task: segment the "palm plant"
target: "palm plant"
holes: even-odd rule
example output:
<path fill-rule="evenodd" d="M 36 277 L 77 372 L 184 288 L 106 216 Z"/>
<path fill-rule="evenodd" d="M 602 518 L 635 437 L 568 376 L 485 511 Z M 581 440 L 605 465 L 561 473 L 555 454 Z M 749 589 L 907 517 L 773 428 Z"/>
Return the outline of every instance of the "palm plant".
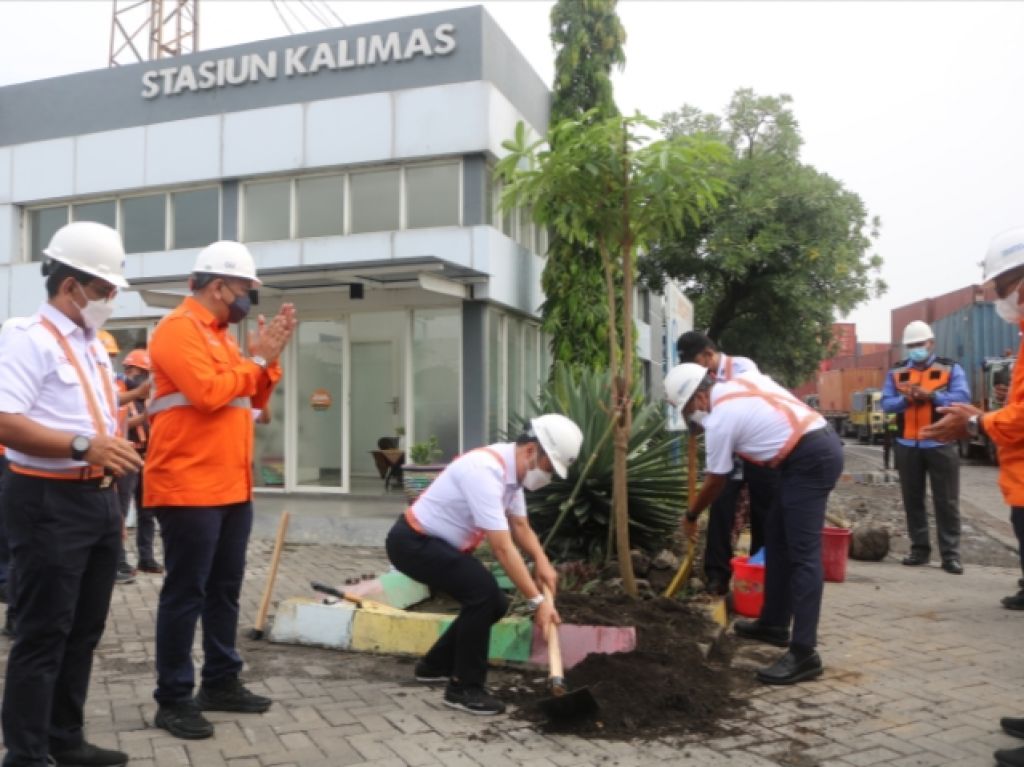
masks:
<path fill-rule="evenodd" d="M 579 458 L 564 480 L 558 478 L 538 492 L 527 494 L 529 517 L 549 556 L 558 561 L 585 559 L 593 561 L 610 560 L 614 553 L 614 516 L 612 512 L 614 448 L 610 438 L 615 418 L 608 410 L 611 381 L 609 372 L 574 369 L 557 362 L 552 376 L 537 400 L 530 403 L 533 414 L 557 411 L 577 422 L 585 435 Z M 638 387 L 633 388 L 632 421 L 627 454 L 629 539 L 634 547 L 654 551 L 667 546 L 677 528 L 686 503 L 686 468 L 682 459 L 682 437 L 665 430 L 664 406 L 658 402 L 645 402 Z"/>

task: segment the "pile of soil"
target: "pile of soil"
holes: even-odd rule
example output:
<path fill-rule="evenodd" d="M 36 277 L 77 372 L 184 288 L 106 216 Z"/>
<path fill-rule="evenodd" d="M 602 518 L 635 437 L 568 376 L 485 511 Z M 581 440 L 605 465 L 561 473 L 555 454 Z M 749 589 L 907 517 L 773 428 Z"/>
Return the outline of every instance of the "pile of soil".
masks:
<path fill-rule="evenodd" d="M 629 653 L 593 654 L 565 673 L 569 692 L 588 687 L 598 702 L 599 710 L 594 718 L 558 721 L 549 721 L 538 704 L 550 695 L 545 678 L 534 672 L 517 673 L 502 686 L 495 686 L 493 692 L 518 708 L 514 716 L 537 724 L 546 731 L 606 738 L 628 738 L 700 732 L 718 732 L 717 721 L 734 717 L 745 704 L 740 696 L 749 685 L 749 674 L 741 674 L 729 668 L 732 651 L 731 643 L 702 612 L 682 602 L 660 597 L 636 600 L 624 595 L 588 595 L 561 593 L 557 601 L 563 622 L 590 625 L 635 625 L 637 632 L 637 649 Z"/>

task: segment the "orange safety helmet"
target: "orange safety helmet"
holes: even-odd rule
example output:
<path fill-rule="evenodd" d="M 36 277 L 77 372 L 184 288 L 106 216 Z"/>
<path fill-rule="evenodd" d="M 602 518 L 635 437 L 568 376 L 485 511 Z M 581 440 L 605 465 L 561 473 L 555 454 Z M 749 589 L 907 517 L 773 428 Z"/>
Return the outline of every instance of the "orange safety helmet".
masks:
<path fill-rule="evenodd" d="M 149 353 L 144 349 L 134 349 L 127 354 L 122 362 L 122 367 L 135 367 L 148 372 L 151 370 L 151 363 Z"/>
<path fill-rule="evenodd" d="M 103 346 L 109 355 L 113 356 L 119 354 L 119 346 L 114 336 L 109 331 L 101 330 L 96 334 Z"/>

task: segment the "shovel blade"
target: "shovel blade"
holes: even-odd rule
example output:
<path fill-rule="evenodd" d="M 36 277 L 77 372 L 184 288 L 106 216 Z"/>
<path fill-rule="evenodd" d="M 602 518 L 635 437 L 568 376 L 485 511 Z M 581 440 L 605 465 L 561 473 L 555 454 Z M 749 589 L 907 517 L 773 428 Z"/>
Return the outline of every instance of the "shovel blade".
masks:
<path fill-rule="evenodd" d="M 560 721 L 588 718 L 596 714 L 598 710 L 598 704 L 590 689 L 585 687 L 569 692 L 559 694 L 556 687 L 554 695 L 540 701 L 539 707 L 548 719 Z"/>

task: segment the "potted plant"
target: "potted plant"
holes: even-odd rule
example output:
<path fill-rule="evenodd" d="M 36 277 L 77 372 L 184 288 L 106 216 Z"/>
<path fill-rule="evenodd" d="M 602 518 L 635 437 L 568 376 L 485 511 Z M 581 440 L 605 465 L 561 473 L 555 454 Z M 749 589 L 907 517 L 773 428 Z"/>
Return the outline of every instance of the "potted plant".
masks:
<path fill-rule="evenodd" d="M 408 502 L 412 504 L 433 480 L 444 468 L 446 464 L 437 462 L 443 455 L 436 435 L 432 435 L 425 441 L 414 443 L 408 452 L 410 462 L 403 465 L 403 485 Z"/>

